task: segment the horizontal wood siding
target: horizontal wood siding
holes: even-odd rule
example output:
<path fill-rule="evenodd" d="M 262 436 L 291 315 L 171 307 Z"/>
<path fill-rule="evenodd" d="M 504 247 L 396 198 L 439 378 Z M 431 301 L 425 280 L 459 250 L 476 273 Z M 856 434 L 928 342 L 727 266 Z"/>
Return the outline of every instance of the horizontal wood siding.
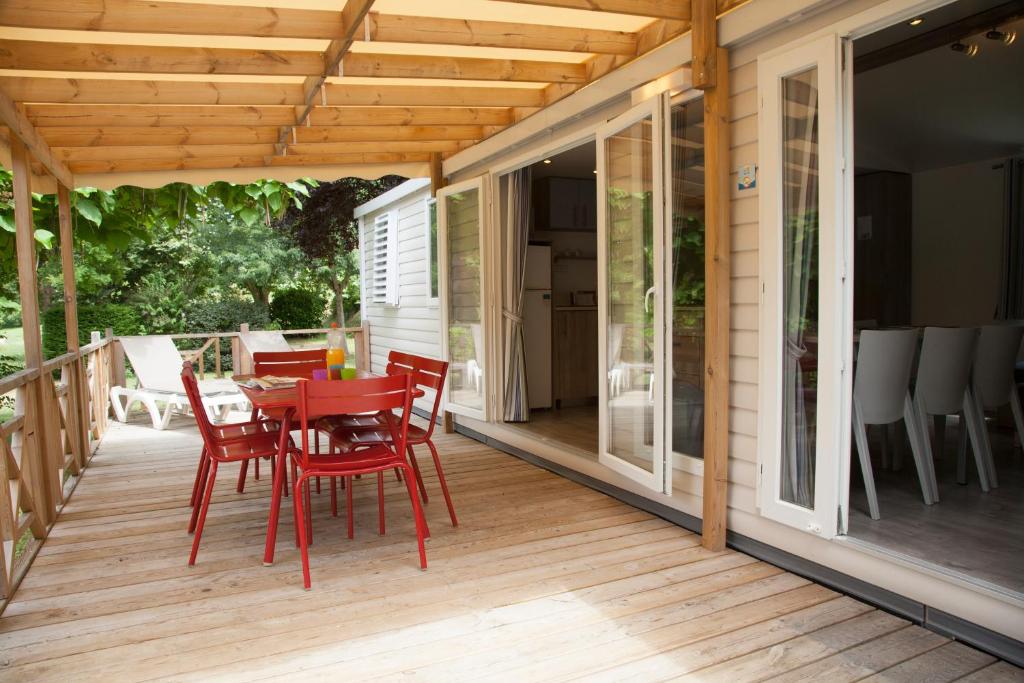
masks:
<path fill-rule="evenodd" d="M 372 265 L 371 259 L 372 229 L 375 218 L 390 211 L 397 211 L 399 223 L 398 257 L 399 269 L 399 306 L 389 306 L 367 299 L 362 317 L 370 325 L 370 345 L 371 369 L 375 372 L 384 372 L 388 353 L 395 350 L 436 358 L 441 358 L 440 315 L 438 305 L 429 303 L 426 283 L 427 253 L 424 202 L 430 196 L 429 188 L 422 188 L 363 216 L 363 264 L 365 273 Z M 416 401 L 417 406 L 425 410 L 432 409 L 433 394 Z"/>

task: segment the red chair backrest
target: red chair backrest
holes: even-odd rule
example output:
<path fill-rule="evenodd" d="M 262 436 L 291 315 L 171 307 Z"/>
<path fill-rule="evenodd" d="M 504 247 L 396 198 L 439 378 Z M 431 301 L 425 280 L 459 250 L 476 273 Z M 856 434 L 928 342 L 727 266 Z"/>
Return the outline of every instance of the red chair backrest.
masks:
<path fill-rule="evenodd" d="M 183 362 L 181 377 L 190 406 L 194 415 L 201 435 L 209 453 L 215 453 L 215 438 L 206 408 L 202 402 L 197 380 L 190 362 Z"/>
<path fill-rule="evenodd" d="M 442 392 L 449 364 L 444 361 L 396 351 L 390 351 L 388 358 L 388 364 L 385 371 L 389 375 L 408 373 L 413 375 L 414 386 L 435 390 L 435 397 L 432 412 L 427 430 L 427 438 L 431 435 L 435 425 L 442 397 Z"/>
<path fill-rule="evenodd" d="M 256 352 L 252 354 L 254 363 L 254 374 L 258 377 L 269 375 L 287 377 L 312 378 L 313 370 L 318 369 L 326 369 L 326 349 L 313 349 L 308 350 L 273 352 Z"/>
<path fill-rule="evenodd" d="M 301 431 L 303 467 L 308 467 L 309 448 L 308 439 L 309 430 L 320 416 L 375 412 L 381 412 L 387 417 L 392 436 L 395 451 L 399 454 L 405 453 L 413 386 L 411 374 L 405 373 L 390 376 L 348 380 L 316 381 L 299 380 L 297 414 Z M 401 419 L 391 418 L 391 410 L 402 409 Z"/>

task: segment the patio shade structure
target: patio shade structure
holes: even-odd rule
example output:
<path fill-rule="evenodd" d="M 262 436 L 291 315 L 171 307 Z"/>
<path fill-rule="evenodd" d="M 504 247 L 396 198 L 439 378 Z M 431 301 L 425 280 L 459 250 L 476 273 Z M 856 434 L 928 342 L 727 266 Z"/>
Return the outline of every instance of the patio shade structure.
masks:
<path fill-rule="evenodd" d="M 717 18 L 748 0 L 273 0 L 223 0 L 219 3 L 152 0 L 7 0 L 0 4 L 0 164 L 12 170 L 26 371 L 2 380 L 2 389 L 19 391 L 19 415 L 1 427 L 12 440 L 0 459 L 6 462 L 0 494 L 0 599 L 9 599 L 104 429 L 107 417 L 103 382 L 114 348 L 109 336 L 79 349 L 72 251 L 63 249 L 68 353 L 50 361 L 42 358 L 30 193 L 58 193 L 61 245 L 72 244 L 68 189 L 77 187 L 160 186 L 170 183 L 248 182 L 257 179 L 431 176 L 435 190 L 444 182 L 443 161 L 544 110 L 693 29 L 693 86 L 706 90 L 708 207 L 708 355 L 704 533 L 707 547 L 724 547 L 728 395 L 728 201 L 728 145 L 726 55 L 717 45 Z M 14 542 L 28 530 L 37 542 L 15 563 Z M 55 383 L 51 373 L 59 370 L 67 379 Z"/>

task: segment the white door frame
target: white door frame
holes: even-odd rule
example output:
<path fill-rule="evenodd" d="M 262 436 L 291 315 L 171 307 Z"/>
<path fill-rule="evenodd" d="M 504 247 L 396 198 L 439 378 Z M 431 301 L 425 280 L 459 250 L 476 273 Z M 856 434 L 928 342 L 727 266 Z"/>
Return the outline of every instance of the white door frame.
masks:
<path fill-rule="evenodd" d="M 759 196 L 759 253 L 761 280 L 761 297 L 759 335 L 759 503 L 763 516 L 831 539 L 837 533 L 840 514 L 838 464 L 842 443 L 837 426 L 843 424 L 844 324 L 845 310 L 831 303 L 842 301 L 847 281 L 842 236 L 845 230 L 841 103 L 841 61 L 839 36 L 832 33 L 791 46 L 786 50 L 758 59 L 758 84 L 761 100 L 759 115 L 759 150 L 761 185 Z M 818 160 L 819 195 L 818 294 L 819 307 L 814 494 L 813 510 L 780 499 L 780 470 L 784 455 L 782 442 L 783 332 L 782 328 L 783 268 L 783 184 L 782 79 L 815 67 L 818 75 Z"/>
<path fill-rule="evenodd" d="M 668 97 L 663 93 L 637 105 L 597 129 L 597 188 L 598 250 L 599 430 L 598 460 L 601 464 L 659 493 L 671 493 L 671 459 L 667 455 L 665 445 L 665 392 L 657 387 L 665 383 L 665 343 L 666 329 L 665 310 L 665 208 L 664 134 Z M 654 399 L 653 460 L 651 472 L 608 453 L 608 360 L 607 327 L 610 313 L 607 287 L 608 235 L 606 189 L 608 183 L 604 141 L 613 134 L 646 118 L 652 119 L 653 201 L 654 262 L 655 263 L 653 304 L 655 313 L 654 356 Z"/>
<path fill-rule="evenodd" d="M 451 399 L 451 381 L 446 382 L 444 402 L 446 411 L 486 421 L 492 401 L 491 381 L 495 368 L 491 366 L 491 311 L 488 282 L 491 261 L 487 238 L 488 196 L 486 179 L 482 176 L 450 185 L 437 191 L 439 292 L 440 297 L 441 341 L 442 357 L 450 363 L 449 340 L 449 309 L 450 303 L 448 254 L 449 250 L 447 205 L 446 198 L 450 195 L 472 190 L 478 191 L 478 220 L 480 263 L 481 335 L 483 349 L 477 349 L 477 354 L 484 357 L 486 363 L 483 374 L 481 390 L 482 394 L 482 409 L 461 405 Z"/>

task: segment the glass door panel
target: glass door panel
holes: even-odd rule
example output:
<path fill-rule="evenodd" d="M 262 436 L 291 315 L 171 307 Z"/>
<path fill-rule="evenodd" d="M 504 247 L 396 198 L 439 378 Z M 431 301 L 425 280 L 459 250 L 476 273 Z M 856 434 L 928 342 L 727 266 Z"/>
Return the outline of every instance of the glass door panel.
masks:
<path fill-rule="evenodd" d="M 486 403 L 488 371 L 486 360 L 483 274 L 481 268 L 483 249 L 483 188 L 480 179 L 445 188 L 437 192 L 437 205 L 439 209 L 440 283 L 442 290 L 442 319 L 446 357 L 450 365 L 447 384 L 446 409 L 452 412 L 486 419 Z"/>
<path fill-rule="evenodd" d="M 664 271 L 662 257 L 663 215 L 662 134 L 664 98 L 658 97 L 636 107 L 602 127 L 598 133 L 599 312 L 600 366 L 605 374 L 600 387 L 600 430 L 599 461 L 659 492 L 665 490 L 666 474 L 664 447 L 664 387 L 660 386 L 664 362 L 664 317 L 661 285 Z"/>

